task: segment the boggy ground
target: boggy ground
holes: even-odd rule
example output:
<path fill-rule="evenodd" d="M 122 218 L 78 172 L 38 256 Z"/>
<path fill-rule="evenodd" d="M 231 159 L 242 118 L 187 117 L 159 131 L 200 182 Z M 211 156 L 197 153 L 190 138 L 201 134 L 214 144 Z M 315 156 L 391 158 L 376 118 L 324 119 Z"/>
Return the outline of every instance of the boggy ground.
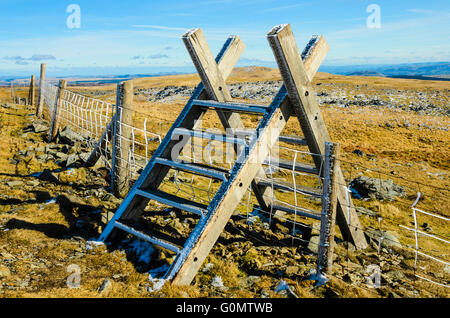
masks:
<path fill-rule="evenodd" d="M 147 246 L 136 240 L 125 241 L 117 248 L 92 244 L 102 225 L 102 215 L 114 212 L 121 201 L 107 193 L 108 175 L 101 163 L 92 169 L 81 168 L 82 158 L 78 158 L 67 168 L 63 162 L 71 155 L 88 151 L 82 144 L 47 144 L 46 131 L 36 133 L 27 128 L 34 120 L 34 108 L 6 103 L 8 99 L 8 89 L 0 89 L 0 138 L 0 172 L 2 179 L 0 186 L 0 296 L 5 297 L 290 297 L 374 297 L 448 297 L 448 290 L 415 278 L 414 272 L 413 237 L 399 228 L 399 224 L 411 227 L 412 220 L 410 206 L 418 189 L 425 193 L 420 208 L 449 216 L 449 149 L 448 88 L 441 82 L 371 78 L 350 78 L 319 73 L 317 90 L 337 99 L 358 100 L 354 91 L 384 100 L 386 91 L 399 91 L 409 99 L 405 108 L 353 103 L 322 103 L 322 110 L 332 138 L 341 143 L 343 151 L 342 164 L 347 182 L 360 175 L 392 180 L 406 189 L 407 196 L 393 201 L 355 200 L 355 205 L 363 208 L 360 219 L 364 229 L 382 228 L 398 238 L 402 248 L 384 245 L 378 250 L 377 240 L 372 240 L 370 248 L 360 253 L 342 241 L 337 245 L 334 271 L 330 281 L 324 286 L 314 288 L 314 282 L 308 280 L 317 260 L 312 247 L 292 245 L 290 239 L 280 231 L 285 224 L 277 223 L 269 229 L 261 220 L 250 226 L 242 219 L 233 217 L 196 278 L 193 286 L 178 288 L 166 284 L 160 291 L 152 292 L 153 283 L 149 280 L 148 269 L 168 264 L 171 256 L 160 250 Z M 159 88 L 162 92 L 169 86 L 193 86 L 198 80 L 194 75 L 136 80 L 137 89 Z M 277 73 L 267 69 L 245 70 L 239 69 L 231 77 L 231 83 L 251 83 L 259 80 L 277 80 Z M 184 215 L 177 215 L 174 222 L 165 223 L 163 215 L 155 215 L 150 219 L 170 232 L 182 234 L 189 221 Z M 168 107 L 167 103 L 136 98 L 136 107 L 149 113 L 162 114 Z M 371 275 L 370 265 L 379 265 L 381 272 L 381 288 L 369 288 L 365 280 Z M 424 249 L 448 260 L 448 247 L 424 240 Z M 434 99 L 433 107 L 425 107 L 429 104 L 421 99 L 422 111 L 410 106 L 422 94 Z M 434 232 L 448 236 L 448 225 L 427 221 Z M 167 118 L 175 117 L 183 102 L 182 98 L 172 102 Z M 448 282 L 448 269 L 436 268 L 433 279 Z M 282 279 L 292 287 L 290 291 L 275 291 Z M 72 289 L 68 283 L 75 282 L 73 274 L 80 271 L 80 286 Z M 94 94 L 113 88 L 107 87 L 81 88 Z M 295 122 L 287 130 L 296 133 Z M 442 111 L 426 113 L 435 106 Z M 108 98 L 108 94 L 97 94 Z"/>

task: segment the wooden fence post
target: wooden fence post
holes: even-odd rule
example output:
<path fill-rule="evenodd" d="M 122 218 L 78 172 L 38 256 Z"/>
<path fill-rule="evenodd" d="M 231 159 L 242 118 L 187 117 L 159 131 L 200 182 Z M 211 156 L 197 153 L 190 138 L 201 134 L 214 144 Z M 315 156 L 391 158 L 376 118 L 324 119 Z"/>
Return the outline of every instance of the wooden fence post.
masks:
<path fill-rule="evenodd" d="M 122 197 L 127 194 L 129 186 L 128 173 L 129 158 L 132 130 L 131 132 L 132 118 L 133 86 L 133 81 L 120 82 L 117 87 L 116 110 L 114 121 L 114 127 L 112 157 L 111 186 L 113 194 L 117 197 Z"/>
<path fill-rule="evenodd" d="M 30 85 L 28 99 L 28 105 L 32 105 L 31 106 L 35 104 L 35 76 L 33 75 L 31 76 Z"/>
<path fill-rule="evenodd" d="M 40 75 L 39 92 L 39 96 L 36 111 L 36 116 L 39 118 L 41 118 L 43 114 L 43 107 L 44 99 L 42 95 L 43 95 L 44 86 L 46 75 L 46 64 L 42 63 L 41 66 Z"/>
<path fill-rule="evenodd" d="M 14 103 L 16 102 L 14 88 L 14 81 L 12 80 L 10 84 L 11 90 L 11 94 L 12 102 Z"/>
<path fill-rule="evenodd" d="M 323 195 L 321 218 L 321 225 L 319 241 L 317 265 L 317 276 L 324 273 L 331 274 L 332 270 L 334 241 L 335 225 L 337 210 L 337 192 L 338 188 L 337 181 L 337 173 L 339 166 L 340 145 L 335 143 L 325 142 L 325 155 L 324 172 Z"/>
<path fill-rule="evenodd" d="M 52 121 L 50 129 L 49 139 L 49 143 L 50 142 L 55 138 L 59 128 L 60 107 L 64 97 L 64 93 L 67 86 L 67 81 L 65 80 L 60 80 L 59 84 L 59 88 L 57 93 L 56 100 L 52 116 Z"/>

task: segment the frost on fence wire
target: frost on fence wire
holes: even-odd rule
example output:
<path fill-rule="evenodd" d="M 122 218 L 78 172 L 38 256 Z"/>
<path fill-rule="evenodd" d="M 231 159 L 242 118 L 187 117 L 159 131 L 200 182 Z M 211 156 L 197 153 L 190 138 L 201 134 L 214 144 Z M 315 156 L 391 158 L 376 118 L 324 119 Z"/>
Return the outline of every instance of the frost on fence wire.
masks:
<path fill-rule="evenodd" d="M 416 277 L 437 285 L 448 288 L 450 287 L 448 269 L 450 266 L 450 262 L 445 259 L 446 254 L 432 255 L 432 249 L 428 247 L 437 244 L 440 247 L 449 245 L 450 243 L 447 236 L 436 233 L 430 226 L 431 223 L 435 227 L 441 227 L 447 230 L 448 226 L 449 218 L 445 216 L 423 210 L 416 207 L 422 194 L 419 192 L 416 200 L 412 206 L 412 210 L 414 222 L 414 229 L 404 226 L 400 226 L 403 228 L 414 233 L 415 245 L 414 249 L 415 253 L 415 260 L 414 264 L 416 273 L 415 274 Z M 430 239 L 427 249 L 423 244 L 425 239 Z M 429 223 L 423 223 L 421 227 L 420 223 L 426 218 Z M 428 278 L 424 276 L 423 272 L 427 273 Z M 420 262 L 421 259 L 427 262 Z M 424 228 L 423 225 L 429 226 Z M 420 227 L 424 230 L 419 230 Z M 426 232 L 432 232 L 432 234 Z"/>

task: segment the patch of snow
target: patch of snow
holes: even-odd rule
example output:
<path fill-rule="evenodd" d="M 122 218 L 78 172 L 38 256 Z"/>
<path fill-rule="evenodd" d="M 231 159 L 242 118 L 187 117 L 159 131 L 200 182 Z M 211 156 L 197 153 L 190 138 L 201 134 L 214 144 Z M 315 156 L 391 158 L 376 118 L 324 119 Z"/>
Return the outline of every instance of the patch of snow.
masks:
<path fill-rule="evenodd" d="M 152 287 L 148 286 L 147 289 L 147 291 L 151 293 L 152 292 L 156 292 L 160 290 L 164 285 L 166 281 L 165 279 L 156 279 L 152 278 L 151 280 L 149 277 L 149 281 L 154 284 L 153 285 Z"/>
<path fill-rule="evenodd" d="M 104 245 L 105 244 L 101 241 L 100 241 L 91 240 L 86 242 L 86 250 L 92 250 L 97 247 L 100 246 Z"/>
<path fill-rule="evenodd" d="M 204 273 L 208 273 L 214 266 L 215 265 L 211 263 L 207 263 L 209 264 L 206 264 L 202 271 Z"/>
<path fill-rule="evenodd" d="M 148 280 L 152 283 L 152 287 L 147 287 L 148 292 L 155 292 L 160 290 L 164 285 L 166 281 L 167 280 L 160 278 L 156 278 L 166 273 L 169 269 L 169 267 L 167 264 L 158 268 L 152 269 L 149 271 L 149 275 Z"/>
<path fill-rule="evenodd" d="M 222 278 L 221 277 L 216 275 L 213 279 L 212 278 L 211 284 L 213 287 L 220 288 L 224 287 L 222 280 Z"/>
<path fill-rule="evenodd" d="M 46 205 L 51 204 L 52 204 L 56 203 L 56 199 L 54 198 L 45 202 Z"/>

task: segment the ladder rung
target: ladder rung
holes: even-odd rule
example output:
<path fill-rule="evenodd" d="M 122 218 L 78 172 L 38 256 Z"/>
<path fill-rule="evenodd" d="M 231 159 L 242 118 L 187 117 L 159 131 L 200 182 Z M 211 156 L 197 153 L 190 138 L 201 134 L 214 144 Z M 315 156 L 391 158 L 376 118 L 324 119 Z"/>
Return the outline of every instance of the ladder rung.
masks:
<path fill-rule="evenodd" d="M 172 167 L 173 168 L 194 173 L 197 174 L 214 178 L 220 180 L 227 181 L 226 173 L 214 169 L 188 163 L 172 161 L 167 159 L 161 158 L 156 158 L 155 163 Z"/>
<path fill-rule="evenodd" d="M 217 134 L 206 132 L 200 131 L 190 130 L 183 128 L 177 128 L 173 131 L 173 135 L 179 135 L 195 137 L 211 140 L 215 140 L 223 142 L 236 144 L 247 145 L 245 139 L 234 137 L 230 135 Z"/>
<path fill-rule="evenodd" d="M 174 252 L 178 254 L 181 250 L 180 248 L 168 242 L 158 238 L 150 236 L 139 231 L 131 227 L 117 221 L 115 221 L 114 225 L 115 227 L 120 229 L 144 240 L 148 241 L 153 244 L 160 246 L 166 249 Z"/>
<path fill-rule="evenodd" d="M 315 211 L 304 208 L 299 208 L 296 210 L 292 208 L 280 205 L 272 205 L 273 209 L 283 211 L 288 213 L 306 217 L 318 220 L 321 220 L 321 216 L 320 212 Z"/>
<path fill-rule="evenodd" d="M 293 144 L 302 145 L 306 146 L 307 145 L 307 141 L 305 139 L 299 138 L 295 136 L 280 136 L 279 139 L 280 142 L 290 143 Z"/>
<path fill-rule="evenodd" d="M 158 202 L 178 209 L 196 214 L 203 216 L 207 213 L 207 206 L 202 204 L 198 203 L 182 198 L 167 193 L 159 190 L 147 190 L 137 189 L 136 194 Z"/>
<path fill-rule="evenodd" d="M 221 103 L 216 101 L 208 100 L 194 100 L 193 105 L 198 106 L 207 107 L 224 110 L 229 110 L 234 112 L 249 113 L 258 113 L 265 114 L 268 108 L 266 106 L 249 104 L 239 103 Z"/>
<path fill-rule="evenodd" d="M 285 169 L 294 170 L 298 172 L 302 172 L 312 174 L 318 174 L 318 171 L 315 166 L 310 165 L 296 162 L 295 165 L 293 161 L 271 159 L 270 161 L 270 165 L 272 166 L 279 167 Z M 267 158 L 264 162 L 264 164 L 269 165 L 269 161 Z"/>
<path fill-rule="evenodd" d="M 274 189 L 276 189 L 293 192 L 310 196 L 317 197 L 322 197 L 322 193 L 318 192 L 319 190 L 320 189 L 316 189 L 299 185 L 294 186 L 293 184 L 287 182 L 273 181 L 269 179 L 259 179 L 257 184 L 263 186 L 268 187 L 272 187 L 272 184 Z"/>

